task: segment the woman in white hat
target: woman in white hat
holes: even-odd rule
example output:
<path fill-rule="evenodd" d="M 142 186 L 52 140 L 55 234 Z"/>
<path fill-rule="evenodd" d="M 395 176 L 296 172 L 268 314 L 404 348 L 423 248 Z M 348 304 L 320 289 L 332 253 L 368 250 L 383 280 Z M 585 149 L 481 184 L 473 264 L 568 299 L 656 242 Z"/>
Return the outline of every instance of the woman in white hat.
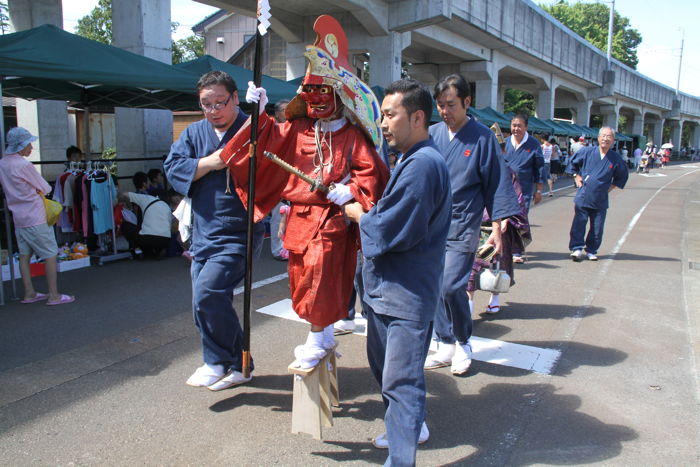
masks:
<path fill-rule="evenodd" d="M 51 191 L 51 187 L 39 174 L 32 164 L 26 159 L 32 152 L 32 143 L 38 138 L 22 127 L 15 127 L 8 131 L 6 140 L 7 146 L 4 157 L 0 160 L 0 184 L 2 185 L 8 206 L 13 215 L 16 236 L 20 258 L 20 270 L 24 287 L 24 297 L 21 303 L 31 303 L 46 300 L 48 305 L 58 305 L 73 302 L 75 297 L 59 293 L 57 287 L 57 253 L 58 249 L 53 229 L 47 225 L 46 212 L 40 193 L 45 195 Z M 30 259 L 33 254 L 45 261 L 45 268 L 49 294 L 38 293 L 33 287 L 30 270 Z"/>

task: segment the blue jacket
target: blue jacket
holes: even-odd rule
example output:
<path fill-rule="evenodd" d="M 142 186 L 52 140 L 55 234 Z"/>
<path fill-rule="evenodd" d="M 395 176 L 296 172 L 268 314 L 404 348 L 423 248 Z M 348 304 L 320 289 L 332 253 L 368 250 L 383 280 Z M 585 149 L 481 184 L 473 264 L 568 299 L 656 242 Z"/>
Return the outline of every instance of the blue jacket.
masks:
<path fill-rule="evenodd" d="M 362 250 L 365 260 L 362 272 L 365 290 L 364 300 L 377 313 L 414 321 L 432 322 L 440 295 L 445 254 L 445 243 L 450 222 L 451 198 L 450 180 L 446 164 L 430 138 L 417 144 L 404 155 L 393 171 L 382 197 L 372 209 L 361 218 L 360 227 Z"/>
<path fill-rule="evenodd" d="M 574 200 L 577 206 L 593 209 L 607 209 L 609 204 L 608 199 L 608 190 L 612 184 L 621 189 L 625 187 L 629 175 L 628 168 L 619 154 L 610 149 L 601 160 L 599 146 L 590 146 L 579 151 L 573 156 L 571 164 L 573 171 L 582 177 L 583 184 L 577 191 Z"/>
<path fill-rule="evenodd" d="M 516 150 L 511 143 L 511 138 L 507 138 L 506 143 L 506 147 L 505 160 L 508 165 L 517 175 L 522 191 L 525 196 L 532 197 L 536 183 L 543 183 L 542 173 L 542 169 L 544 165 L 544 159 L 541 150 L 541 145 L 532 135 L 528 135 L 528 139 Z"/>
<path fill-rule="evenodd" d="M 192 242 L 190 250 L 196 260 L 200 260 L 223 254 L 245 255 L 247 227 L 247 212 L 236 193 L 232 181 L 230 192 L 226 194 L 228 170 L 211 171 L 197 181 L 193 181 L 196 171 L 198 159 L 209 155 L 226 144 L 248 118 L 240 111 L 237 118 L 220 142 L 212 126 L 206 119 L 190 124 L 173 145 L 164 165 L 165 172 L 169 182 L 177 192 L 192 198 L 193 224 Z M 255 242 L 261 241 L 263 225 L 255 225 Z"/>
<path fill-rule="evenodd" d="M 430 133 L 446 162 L 450 176 L 452 191 L 452 217 L 448 240 L 448 249 L 466 252 L 475 252 L 478 247 L 480 233 L 479 229 L 485 207 L 492 219 L 502 219 L 520 212 L 517 197 L 501 154 L 501 150 L 493 133 L 490 129 L 472 118 L 457 132 L 452 141 L 449 140 L 448 129 L 445 123 L 441 122 L 430 127 Z"/>

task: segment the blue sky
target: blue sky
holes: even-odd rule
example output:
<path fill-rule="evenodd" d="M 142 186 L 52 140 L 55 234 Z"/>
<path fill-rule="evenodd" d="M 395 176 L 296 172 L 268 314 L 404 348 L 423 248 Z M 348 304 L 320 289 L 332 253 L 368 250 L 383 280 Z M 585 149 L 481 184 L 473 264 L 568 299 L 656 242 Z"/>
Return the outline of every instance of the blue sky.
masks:
<path fill-rule="evenodd" d="M 637 51 L 639 61 L 637 71 L 659 82 L 675 89 L 677 84 L 679 59 L 682 35 L 685 34 L 683 57 L 680 85 L 680 91 L 700 97 L 700 28 L 698 24 L 700 20 L 700 0 L 665 0 L 661 1 L 639 0 L 615 0 L 615 9 L 619 14 L 629 19 L 632 28 L 637 29 L 641 34 L 643 39 Z M 532 0 L 537 3 L 554 4 L 557 0 Z M 587 3 L 601 3 L 609 5 L 611 2 L 583 0 Z"/>
<path fill-rule="evenodd" d="M 700 97 L 700 0 L 616 0 L 615 8 L 618 13 L 630 19 L 631 25 L 641 33 L 643 40 L 638 49 L 639 62 L 637 70 L 650 78 L 675 89 L 677 84 L 680 49 L 683 30 L 685 37 L 680 85 L 680 91 Z M 191 27 L 218 9 L 190 0 L 171 0 L 172 20 L 181 23 L 176 38 L 186 37 L 191 34 Z M 64 28 L 72 33 L 78 19 L 87 14 L 97 5 L 97 0 L 63 0 Z M 556 0 L 532 0 L 538 3 L 554 4 Z M 592 0 L 583 0 L 589 3 L 611 3 Z"/>

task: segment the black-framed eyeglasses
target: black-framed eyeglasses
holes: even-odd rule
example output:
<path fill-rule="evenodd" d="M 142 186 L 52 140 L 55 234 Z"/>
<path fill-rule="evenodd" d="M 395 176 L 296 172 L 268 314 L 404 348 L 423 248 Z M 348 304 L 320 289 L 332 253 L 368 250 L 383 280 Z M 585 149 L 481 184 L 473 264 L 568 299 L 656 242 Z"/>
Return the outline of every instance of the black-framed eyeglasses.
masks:
<path fill-rule="evenodd" d="M 228 104 L 232 97 L 232 94 L 228 96 L 228 97 L 225 101 L 212 104 L 203 104 L 200 100 L 199 105 L 199 107 L 205 112 L 211 112 L 216 110 L 217 111 L 221 110 Z"/>

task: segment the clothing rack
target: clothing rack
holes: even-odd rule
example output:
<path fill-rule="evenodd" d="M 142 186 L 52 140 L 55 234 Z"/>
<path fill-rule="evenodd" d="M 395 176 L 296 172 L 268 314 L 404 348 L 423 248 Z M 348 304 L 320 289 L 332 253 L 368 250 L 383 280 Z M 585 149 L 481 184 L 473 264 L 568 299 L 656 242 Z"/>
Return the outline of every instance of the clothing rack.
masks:
<path fill-rule="evenodd" d="M 88 168 L 87 170 L 104 170 L 107 174 L 107 178 L 110 210 L 112 208 L 112 212 L 110 216 L 111 222 L 112 253 L 104 255 L 91 254 L 91 262 L 95 263 L 100 266 L 104 265 L 106 263 L 123 259 L 132 258 L 131 252 L 119 252 L 117 248 L 116 233 L 116 227 L 114 219 L 113 206 L 113 194 L 112 196 L 113 182 L 111 172 L 107 168 L 112 166 L 113 160 L 97 160 L 95 161 L 87 161 L 86 164 Z M 103 241 L 105 234 L 99 234 L 98 238 Z"/>

